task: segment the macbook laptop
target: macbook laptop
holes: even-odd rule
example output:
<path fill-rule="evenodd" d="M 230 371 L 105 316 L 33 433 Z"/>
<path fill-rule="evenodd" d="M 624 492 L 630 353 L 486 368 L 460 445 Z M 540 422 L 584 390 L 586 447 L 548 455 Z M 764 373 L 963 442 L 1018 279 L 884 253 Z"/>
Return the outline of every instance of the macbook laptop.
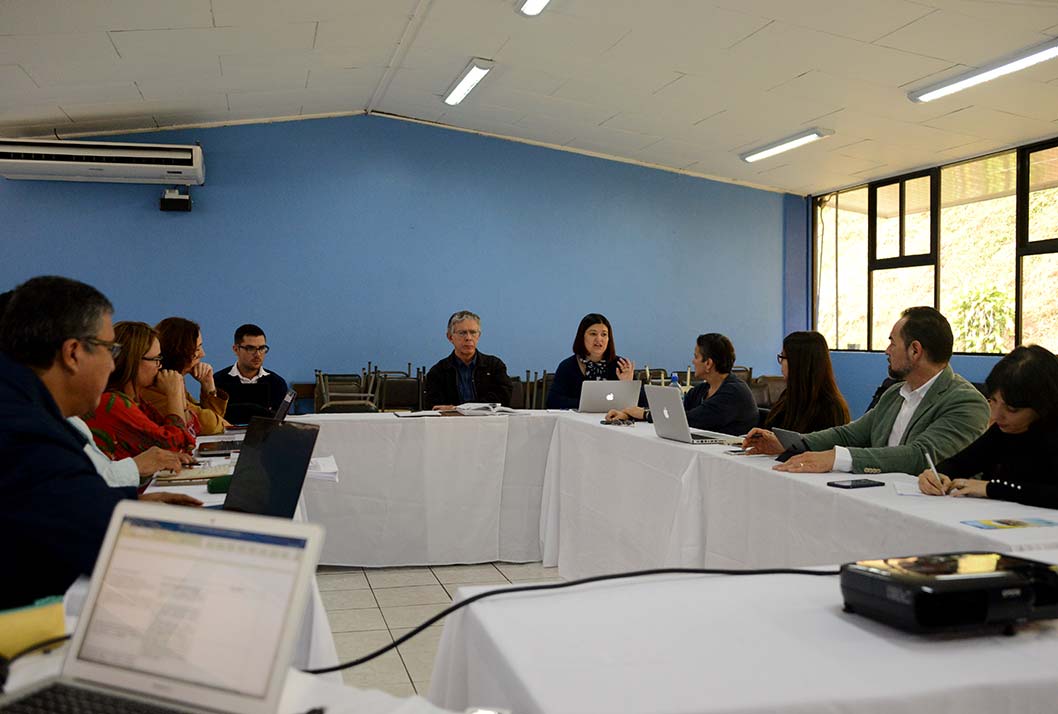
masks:
<path fill-rule="evenodd" d="M 319 525 L 253 516 L 124 500 L 114 511 L 93 574 L 89 591 L 59 677 L 48 679 L 0 699 L 0 712 L 167 712 L 267 714 L 277 710 L 324 536 Z"/>
<path fill-rule="evenodd" d="M 690 431 L 683 405 L 683 395 L 680 390 L 669 387 L 647 385 L 645 389 L 656 433 L 659 437 L 691 444 L 719 444 L 741 446 L 742 439 L 724 433 L 701 430 Z"/>
<path fill-rule="evenodd" d="M 637 380 L 624 381 L 618 380 L 590 381 L 585 380 L 582 385 L 578 413 L 605 413 L 612 409 L 623 409 L 637 405 L 642 384 Z"/>
<path fill-rule="evenodd" d="M 229 439 L 200 443 L 197 448 L 197 455 L 204 457 L 225 457 L 240 449 L 243 443 L 243 439 Z M 283 422 L 288 414 L 296 397 L 296 390 L 289 390 L 276 410 L 273 420 L 279 422 Z"/>
<path fill-rule="evenodd" d="M 286 423 L 255 417 L 251 422 L 234 468 L 223 509 L 291 519 L 295 512 L 319 431 L 319 425 L 299 423 Z"/>

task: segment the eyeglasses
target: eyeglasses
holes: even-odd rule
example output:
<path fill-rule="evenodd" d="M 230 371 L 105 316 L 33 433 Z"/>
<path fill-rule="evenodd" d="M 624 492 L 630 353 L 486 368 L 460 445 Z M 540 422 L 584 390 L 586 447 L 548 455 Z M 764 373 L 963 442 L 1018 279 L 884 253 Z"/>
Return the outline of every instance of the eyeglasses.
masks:
<path fill-rule="evenodd" d="M 238 345 L 238 349 L 244 350 L 251 355 L 257 354 L 259 353 L 263 355 L 267 354 L 269 351 L 269 346 L 267 345 L 259 346 L 261 347 L 250 345 Z"/>
<path fill-rule="evenodd" d="M 107 348 L 110 352 L 113 359 L 117 358 L 121 352 L 123 345 L 120 343 L 113 341 L 107 341 L 92 337 L 84 337 L 79 340 L 93 345 Z"/>
<path fill-rule="evenodd" d="M 777 362 L 781 365 L 783 361 L 787 359 L 786 355 L 782 353 L 776 355 L 777 359 Z"/>
<path fill-rule="evenodd" d="M 160 355 L 153 357 L 142 357 L 141 359 L 144 361 L 154 362 L 156 364 L 160 366 L 163 361 L 164 357 Z"/>
<path fill-rule="evenodd" d="M 453 335 L 461 338 L 472 337 L 476 338 L 480 336 L 481 332 L 480 330 L 460 330 L 452 332 Z"/>

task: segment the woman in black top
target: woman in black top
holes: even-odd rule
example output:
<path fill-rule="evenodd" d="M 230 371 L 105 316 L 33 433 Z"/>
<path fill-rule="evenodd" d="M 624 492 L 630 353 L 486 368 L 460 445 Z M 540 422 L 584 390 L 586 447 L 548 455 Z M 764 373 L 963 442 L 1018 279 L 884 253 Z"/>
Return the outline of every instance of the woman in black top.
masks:
<path fill-rule="evenodd" d="M 964 450 L 937 465 L 939 476 L 928 469 L 919 475 L 920 491 L 930 495 L 970 496 L 1015 501 L 1029 505 L 1058 508 L 1058 358 L 1041 346 L 1018 346 L 993 367 L 986 381 L 992 424 L 986 432 Z"/>
<path fill-rule="evenodd" d="M 709 333 L 698 336 L 695 347 L 693 362 L 696 377 L 704 381 L 689 391 L 684 397 L 684 406 L 690 428 L 710 430 L 733 435 L 743 435 L 757 425 L 758 415 L 757 406 L 748 385 L 740 379 L 730 374 L 735 362 L 735 352 L 732 343 L 726 336 L 716 333 Z M 606 419 L 650 419 L 649 410 L 638 407 L 632 407 L 625 410 L 611 410 Z"/>
<path fill-rule="evenodd" d="M 787 387 L 772 407 L 763 425 L 766 429 L 779 428 L 802 433 L 808 433 L 847 424 L 850 420 L 849 408 L 837 386 L 826 341 L 820 333 L 813 331 L 792 332 L 784 339 L 782 352 L 777 356 Z"/>
<path fill-rule="evenodd" d="M 632 380 L 634 372 L 634 362 L 616 355 L 612 328 L 607 318 L 600 314 L 592 313 L 585 316 L 581 321 L 573 342 L 573 355 L 559 363 L 547 396 L 546 405 L 548 409 L 576 409 L 579 405 L 583 381 L 612 380 Z"/>

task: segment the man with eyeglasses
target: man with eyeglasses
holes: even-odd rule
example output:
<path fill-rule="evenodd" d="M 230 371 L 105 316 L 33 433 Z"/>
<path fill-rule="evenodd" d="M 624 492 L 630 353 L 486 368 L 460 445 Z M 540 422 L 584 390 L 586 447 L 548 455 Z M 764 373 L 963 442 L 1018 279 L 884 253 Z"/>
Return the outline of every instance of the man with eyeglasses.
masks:
<path fill-rule="evenodd" d="M 90 574 L 114 507 L 122 498 L 137 498 L 136 487 L 110 487 L 100 476 L 85 450 L 86 437 L 67 421 L 67 417 L 84 415 L 96 407 L 122 346 L 115 341 L 111 303 L 95 288 L 67 278 L 46 276 L 25 281 L 11 294 L 0 318 L 0 464 L 0 539 L 5 549 L 4 587 L 0 589 L 0 609 L 26 605 L 41 597 L 62 594 L 78 576 Z M 175 494 L 154 494 L 140 498 L 201 506 L 197 500 Z"/>
<path fill-rule="evenodd" d="M 288 389 L 287 382 L 276 373 L 266 371 L 262 366 L 269 349 L 264 331 L 256 324 L 243 324 L 236 329 L 232 349 L 238 360 L 231 366 L 213 375 L 216 387 L 230 395 L 224 418 L 235 424 L 247 424 L 253 416 L 272 417 Z"/>
<path fill-rule="evenodd" d="M 453 409 L 455 405 L 471 402 L 499 403 L 505 406 L 510 405 L 513 386 L 504 363 L 497 357 L 481 353 L 476 349 L 481 333 L 481 318 L 472 312 L 464 310 L 455 313 L 449 318 L 446 336 L 453 346 L 453 353 L 436 363 L 427 373 L 424 388 L 424 404 L 435 410 L 443 411 Z"/>

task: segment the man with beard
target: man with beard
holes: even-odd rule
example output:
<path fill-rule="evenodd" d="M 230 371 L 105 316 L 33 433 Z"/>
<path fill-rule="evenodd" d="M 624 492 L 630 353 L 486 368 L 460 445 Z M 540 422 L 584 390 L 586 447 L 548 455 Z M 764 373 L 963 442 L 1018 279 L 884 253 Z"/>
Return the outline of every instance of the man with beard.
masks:
<path fill-rule="evenodd" d="M 913 307 L 905 310 L 890 332 L 887 353 L 890 377 L 900 381 L 889 388 L 874 408 L 850 424 L 804 435 L 807 451 L 777 466 L 776 470 L 800 473 L 823 473 L 837 471 L 860 473 L 899 472 L 917 474 L 928 468 L 927 453 L 937 462 L 957 453 L 983 433 L 988 426 L 989 412 L 987 401 L 972 384 L 953 372 L 948 363 L 952 354 L 953 336 L 949 323 L 943 315 L 931 307 Z M 746 436 L 745 447 L 754 453 L 779 454 L 784 449 L 773 433 L 755 428 Z"/>

